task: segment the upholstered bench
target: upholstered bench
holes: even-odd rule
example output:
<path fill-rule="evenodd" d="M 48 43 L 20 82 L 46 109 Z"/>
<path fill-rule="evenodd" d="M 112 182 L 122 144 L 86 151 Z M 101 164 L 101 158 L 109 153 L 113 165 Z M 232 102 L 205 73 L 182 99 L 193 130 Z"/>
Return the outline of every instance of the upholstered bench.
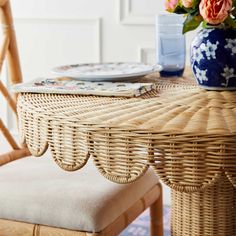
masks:
<path fill-rule="evenodd" d="M 47 235 L 54 236 L 72 236 L 105 235 L 110 236 L 118 234 L 142 212 L 151 205 L 151 235 L 155 236 L 162 235 L 162 196 L 161 187 L 155 174 L 150 170 L 144 176 L 134 183 L 128 184 L 119 184 L 113 183 L 104 178 L 96 169 L 91 161 L 81 170 L 74 172 L 66 172 L 62 170 L 57 166 L 49 155 L 40 158 L 30 157 L 15 161 L 0 167 L 0 236 L 43 236 Z"/>

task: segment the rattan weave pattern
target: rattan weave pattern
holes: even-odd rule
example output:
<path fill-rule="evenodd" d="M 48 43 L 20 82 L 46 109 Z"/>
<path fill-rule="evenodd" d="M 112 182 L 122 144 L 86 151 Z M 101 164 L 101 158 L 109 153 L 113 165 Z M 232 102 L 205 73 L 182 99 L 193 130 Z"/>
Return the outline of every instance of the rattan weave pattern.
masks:
<path fill-rule="evenodd" d="M 172 215 L 171 228 L 172 236 L 209 236 L 207 235 L 216 236 L 231 236 L 236 235 L 236 216 L 235 212 L 236 202 L 236 192 L 234 187 L 230 183 L 224 175 L 221 175 L 218 180 L 216 184 L 208 188 L 203 191 L 191 193 L 177 192 L 179 191 L 172 190 L 171 194 L 172 198 Z"/>
<path fill-rule="evenodd" d="M 18 106 L 20 131 L 30 150 L 34 155 L 39 156 L 46 150 L 49 145 L 55 160 L 60 167 L 70 171 L 79 169 L 84 165 L 91 153 L 99 170 L 106 178 L 119 183 L 132 182 L 144 174 L 148 167 L 152 166 L 163 181 L 172 188 L 180 191 L 191 192 L 200 190 L 213 183 L 221 172 L 225 172 L 231 182 L 236 186 L 236 121 L 236 92 L 218 92 L 202 90 L 182 79 L 174 82 L 167 80 L 158 82 L 159 90 L 137 98 L 126 99 L 122 98 L 45 94 L 32 94 L 28 93 L 19 95 Z"/>
<path fill-rule="evenodd" d="M 49 147 L 57 164 L 65 170 L 71 171 L 81 168 L 91 155 L 98 169 L 106 178 L 119 183 L 128 183 L 134 181 L 144 174 L 149 167 L 153 168 L 164 183 L 172 188 L 172 236 L 211 236 L 220 235 L 229 236 L 236 235 L 236 136 L 236 92 L 217 92 L 201 90 L 190 81 L 183 79 L 167 80 L 158 80 L 158 90 L 145 94 L 138 98 L 131 99 L 87 96 L 40 94 L 21 94 L 18 98 L 19 126 L 22 140 L 25 140 L 30 150 L 34 155 L 39 156 Z"/>

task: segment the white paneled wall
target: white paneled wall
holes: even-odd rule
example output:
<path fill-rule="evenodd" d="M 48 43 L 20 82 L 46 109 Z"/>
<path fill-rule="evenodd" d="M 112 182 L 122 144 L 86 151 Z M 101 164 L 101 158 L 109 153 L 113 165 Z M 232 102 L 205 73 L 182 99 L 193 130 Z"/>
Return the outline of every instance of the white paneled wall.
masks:
<path fill-rule="evenodd" d="M 50 70 L 51 68 L 61 64 L 74 64 L 84 62 L 97 62 L 101 61 L 101 26 L 99 18 L 94 18 L 64 19 L 59 18 L 49 19 L 51 18 L 43 19 L 35 18 L 22 19 L 20 18 L 15 20 L 15 24 L 17 31 L 18 42 L 24 79 L 32 79 L 32 78 L 44 75 L 50 75 Z"/>
<path fill-rule="evenodd" d="M 154 24 L 155 20 L 154 16 L 159 12 L 164 11 L 164 0 L 148 0 L 148 5 L 146 0 L 44 0 L 12 0 L 12 5 L 16 26 L 24 77 L 27 80 L 33 77 L 48 74 L 50 68 L 55 65 L 81 62 L 98 61 L 104 62 L 113 61 L 136 61 L 155 62 L 155 33 Z"/>
<path fill-rule="evenodd" d="M 137 26 L 146 25 L 154 25 L 155 21 L 154 17 L 156 14 L 164 11 L 164 1 L 152 0 L 148 0 L 148 5 L 146 0 L 119 0 L 120 4 L 119 8 L 120 12 L 120 19 L 123 24 L 128 25 L 139 25 Z"/>
<path fill-rule="evenodd" d="M 50 68 L 58 65 L 75 63 L 96 62 L 127 61 L 141 61 L 151 63 L 155 63 L 155 15 L 164 11 L 164 0 L 59 0 L 11 0 L 22 67 L 23 75 L 25 81 L 42 76 L 50 76 Z M 165 203 L 170 203 L 169 191 L 165 188 Z M 189 47 L 189 43 L 193 34 L 187 39 L 187 50 Z"/>

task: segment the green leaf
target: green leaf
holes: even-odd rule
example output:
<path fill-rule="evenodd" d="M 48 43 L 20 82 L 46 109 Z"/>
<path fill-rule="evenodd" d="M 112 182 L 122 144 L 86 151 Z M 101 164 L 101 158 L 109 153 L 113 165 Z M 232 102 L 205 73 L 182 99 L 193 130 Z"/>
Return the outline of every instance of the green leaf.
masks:
<path fill-rule="evenodd" d="M 233 6 L 236 7 L 236 0 L 233 0 Z"/>
<path fill-rule="evenodd" d="M 207 28 L 208 24 L 205 20 L 202 22 L 202 27 L 205 28 Z"/>
<path fill-rule="evenodd" d="M 193 9 L 189 9 L 188 12 L 190 14 L 195 16 L 199 15 L 199 8 L 191 8 Z"/>
<path fill-rule="evenodd" d="M 193 0 L 193 8 L 199 8 L 199 5 L 201 0 Z M 234 0 L 234 1 L 235 1 L 236 0 Z"/>
<path fill-rule="evenodd" d="M 184 23 L 183 32 L 183 34 L 189 31 L 194 30 L 198 27 L 203 20 L 203 18 L 201 16 L 197 15 L 193 15 L 189 14 L 186 19 Z"/>
<path fill-rule="evenodd" d="M 178 5 L 173 12 L 173 13 L 180 14 L 185 14 L 189 12 L 182 6 L 180 6 Z"/>
<path fill-rule="evenodd" d="M 226 26 L 226 27 L 231 28 L 232 28 L 236 29 L 236 20 L 229 16 L 228 16 L 224 22 Z"/>
<path fill-rule="evenodd" d="M 236 14 L 236 8 L 235 6 L 231 12 L 231 13 L 235 18 Z M 236 1 L 236 0 L 235 0 L 235 1 Z"/>

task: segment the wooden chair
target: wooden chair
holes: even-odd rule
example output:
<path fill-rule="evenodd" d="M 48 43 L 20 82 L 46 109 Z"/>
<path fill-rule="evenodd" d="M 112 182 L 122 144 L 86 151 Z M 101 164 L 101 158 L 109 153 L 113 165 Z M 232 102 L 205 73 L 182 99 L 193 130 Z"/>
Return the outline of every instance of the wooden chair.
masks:
<path fill-rule="evenodd" d="M 0 236 L 59 236 L 110 236 L 117 235 L 137 217 L 141 213 L 150 206 L 150 232 L 151 236 L 163 236 L 162 209 L 162 188 L 157 178 L 154 173 L 150 171 L 134 183 L 126 185 L 121 185 L 112 183 L 101 176 L 96 171 L 93 164 L 83 168 L 82 170 L 72 173 L 64 172 L 55 165 L 52 160 L 47 157 L 37 159 L 33 158 L 20 158 L 31 156 L 25 144 L 18 145 L 3 122 L 0 117 L 0 129 L 13 150 L 0 156 Z M 22 77 L 14 30 L 10 4 L 9 0 L 0 0 L 1 21 L 3 30 L 3 41 L 0 50 L 0 71 L 5 57 L 7 60 L 11 84 L 22 82 Z M 0 80 L 0 90 L 9 105 L 16 115 L 16 96 L 12 97 L 2 82 Z M 94 187 L 98 187 L 97 192 L 90 193 Z M 72 214 L 74 220 L 72 223 Z"/>
<path fill-rule="evenodd" d="M 149 171 L 143 177 L 131 184 L 116 184 L 104 178 L 96 169 L 95 165 L 89 161 L 80 171 L 70 172 L 62 171 L 52 160 L 50 154 L 40 158 L 34 157 L 21 159 L 0 167 L 0 236 L 87 236 L 113 236 L 117 235 L 148 207 L 150 207 L 150 224 L 151 236 L 163 236 L 162 219 L 162 195 L 161 186 L 153 171 Z"/>
<path fill-rule="evenodd" d="M 22 77 L 17 47 L 15 34 L 13 24 L 12 14 L 11 13 L 10 2 L 6 0 L 0 0 L 0 18 L 2 25 L 3 37 L 3 41 L 0 48 L 0 71 L 2 70 L 2 66 L 5 58 L 7 58 L 8 67 L 10 78 L 11 84 L 19 83 L 22 81 Z M 0 154 L 0 165 L 2 165 L 20 158 L 31 155 L 25 145 L 18 145 L 7 128 L 4 124 L 0 116 L 0 131 L 2 131 L 3 135 L 11 146 L 13 150 L 8 153 Z M 11 96 L 7 89 L 4 85 L 0 79 L 0 91 L 15 114 L 16 114 L 16 97 L 14 98 Z"/>

